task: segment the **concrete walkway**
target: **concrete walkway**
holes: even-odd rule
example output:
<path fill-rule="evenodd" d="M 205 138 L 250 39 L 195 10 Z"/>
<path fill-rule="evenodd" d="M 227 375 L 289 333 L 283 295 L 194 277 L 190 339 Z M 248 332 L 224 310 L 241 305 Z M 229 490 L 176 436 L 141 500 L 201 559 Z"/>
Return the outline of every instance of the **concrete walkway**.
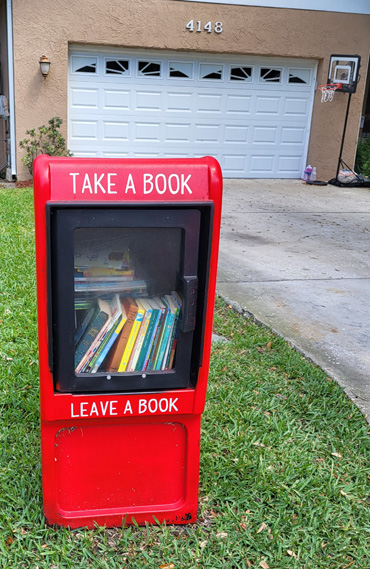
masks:
<path fill-rule="evenodd" d="M 340 188 L 333 186 L 309 186 L 297 180 L 225 180 L 223 213 L 217 291 L 223 296 L 281 335 L 338 381 L 370 421 L 370 189 L 356 188 Z"/>

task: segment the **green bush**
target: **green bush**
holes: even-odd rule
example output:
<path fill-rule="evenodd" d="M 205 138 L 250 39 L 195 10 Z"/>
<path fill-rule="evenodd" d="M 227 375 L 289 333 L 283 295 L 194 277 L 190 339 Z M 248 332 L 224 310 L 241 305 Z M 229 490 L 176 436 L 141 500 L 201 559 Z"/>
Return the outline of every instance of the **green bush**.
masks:
<path fill-rule="evenodd" d="M 22 161 L 28 169 L 31 175 L 33 175 L 33 162 L 36 157 L 41 154 L 47 154 L 51 156 L 72 156 L 66 146 L 66 142 L 59 130 L 63 122 L 61 118 L 57 117 L 54 117 L 48 121 L 48 126 L 43 125 L 35 129 L 27 130 L 26 133 L 29 137 L 19 141 L 19 147 L 26 150 L 26 154 L 22 159 Z"/>
<path fill-rule="evenodd" d="M 365 142 L 360 141 L 358 142 L 357 149 L 355 164 L 355 170 L 356 172 L 365 176 L 370 176 L 370 138 L 363 141 Z"/>

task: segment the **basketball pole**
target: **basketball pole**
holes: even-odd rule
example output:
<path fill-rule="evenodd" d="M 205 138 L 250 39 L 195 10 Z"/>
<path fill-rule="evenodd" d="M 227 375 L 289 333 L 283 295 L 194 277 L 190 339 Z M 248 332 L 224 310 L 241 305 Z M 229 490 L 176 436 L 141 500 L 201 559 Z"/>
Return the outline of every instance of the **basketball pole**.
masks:
<path fill-rule="evenodd" d="M 345 138 L 348 119 L 352 93 L 350 92 L 349 94 L 346 112 L 343 131 L 339 156 L 336 174 L 336 178 L 334 179 L 338 180 L 338 176 L 340 168 L 342 164 L 354 173 L 352 169 L 348 167 L 348 165 L 343 162 L 342 157 L 343 150 Z"/>

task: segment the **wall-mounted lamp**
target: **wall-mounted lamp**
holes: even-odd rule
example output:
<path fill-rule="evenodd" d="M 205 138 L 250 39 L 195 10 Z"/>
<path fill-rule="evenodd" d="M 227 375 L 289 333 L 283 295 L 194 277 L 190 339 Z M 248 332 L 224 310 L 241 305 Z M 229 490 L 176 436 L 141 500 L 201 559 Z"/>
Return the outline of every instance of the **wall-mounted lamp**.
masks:
<path fill-rule="evenodd" d="M 46 78 L 49 73 L 51 63 L 48 57 L 44 55 L 41 55 L 39 62 L 40 64 L 40 70 L 44 78 Z"/>

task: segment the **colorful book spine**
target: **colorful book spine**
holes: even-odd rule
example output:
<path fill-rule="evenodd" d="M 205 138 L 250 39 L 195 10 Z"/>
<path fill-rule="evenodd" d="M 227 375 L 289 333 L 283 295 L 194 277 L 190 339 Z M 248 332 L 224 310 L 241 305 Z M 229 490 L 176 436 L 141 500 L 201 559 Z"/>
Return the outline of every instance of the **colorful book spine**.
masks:
<path fill-rule="evenodd" d="M 105 336 L 109 325 L 109 318 L 103 325 L 100 330 L 98 334 L 88 350 L 75 370 L 77 373 L 81 373 L 82 371 L 86 371 L 88 366 L 96 351 L 99 347 Z"/>
<path fill-rule="evenodd" d="M 178 294 L 174 291 L 172 291 L 169 300 L 170 304 L 174 307 L 175 317 L 170 340 L 168 343 L 167 351 L 164 358 L 162 365 L 162 369 L 165 370 L 172 369 L 173 365 L 174 357 L 176 350 L 177 341 L 179 326 L 179 322 L 181 317 L 182 301 Z"/>
<path fill-rule="evenodd" d="M 95 341 L 104 325 L 107 321 L 109 317 L 109 310 L 101 308 L 100 302 L 96 311 L 90 323 L 76 348 L 75 353 L 75 367 L 77 372 L 80 365 L 86 354 Z M 108 307 L 107 303 L 104 304 Z"/>
<path fill-rule="evenodd" d="M 91 307 L 86 313 L 77 330 L 75 336 L 75 346 L 77 346 L 83 335 L 92 318 L 95 311 L 95 307 Z"/>
<path fill-rule="evenodd" d="M 143 310 L 139 308 L 137 311 L 136 317 L 132 327 L 130 335 L 128 339 L 127 344 L 123 353 L 121 361 L 117 372 L 122 372 L 126 371 L 127 367 L 134 344 L 141 325 L 144 314 Z"/>
<path fill-rule="evenodd" d="M 158 324 L 152 344 L 147 364 L 145 369 L 150 370 L 154 370 L 154 364 L 157 351 L 158 343 L 160 340 L 162 332 L 165 316 L 166 316 L 164 308 L 161 308 L 161 312 L 160 317 Z"/>
<path fill-rule="evenodd" d="M 136 370 L 140 371 L 144 370 L 149 358 L 150 351 L 155 334 L 161 314 L 161 311 L 157 308 L 152 308 L 152 314 L 148 328 L 145 337 L 141 351 L 136 365 Z"/>
<path fill-rule="evenodd" d="M 136 371 L 137 364 L 141 351 L 144 342 L 149 326 L 153 310 L 151 308 L 148 303 L 144 300 L 137 299 L 137 303 L 140 307 L 142 306 L 145 311 L 142 324 L 140 328 L 130 360 L 127 370 L 130 371 Z"/>
<path fill-rule="evenodd" d="M 94 366 L 96 361 L 105 347 L 115 329 L 117 322 L 122 316 L 121 305 L 119 295 L 116 293 L 109 304 L 111 316 L 108 326 L 105 331 L 104 335 L 100 338 L 99 345 L 97 345 L 93 355 L 84 367 L 83 371 L 90 372 Z"/>
<path fill-rule="evenodd" d="M 123 315 L 117 326 L 113 330 L 113 332 L 109 339 L 104 348 L 98 357 L 93 368 L 92 367 L 91 373 L 96 373 L 106 357 L 109 351 L 115 342 L 118 338 L 121 331 L 127 320 Z"/>
<path fill-rule="evenodd" d="M 156 370 L 160 370 L 162 366 L 162 363 L 170 337 L 171 332 L 174 320 L 174 315 L 169 308 L 167 312 L 168 312 L 164 326 L 162 338 L 158 350 L 158 354 L 156 358 L 154 369 Z"/>
<path fill-rule="evenodd" d="M 178 314 L 178 309 L 176 308 L 173 315 L 173 319 L 171 328 L 164 355 L 162 360 L 161 367 L 160 369 L 163 370 L 168 369 L 168 365 L 170 354 L 174 340 L 176 332 L 176 326 Z"/>
<path fill-rule="evenodd" d="M 114 345 L 110 351 L 108 357 L 106 364 L 106 371 L 113 373 L 117 372 L 122 358 L 123 353 L 127 344 L 133 325 L 135 321 L 138 307 L 131 297 L 122 299 L 122 314 L 127 315 L 127 320 L 122 329 L 119 335 L 118 341 Z"/>
<path fill-rule="evenodd" d="M 168 345 L 168 350 L 162 365 L 162 369 L 165 370 L 172 369 L 173 364 L 174 356 L 176 349 L 178 333 L 179 325 L 179 309 L 177 311 L 170 341 Z"/>

